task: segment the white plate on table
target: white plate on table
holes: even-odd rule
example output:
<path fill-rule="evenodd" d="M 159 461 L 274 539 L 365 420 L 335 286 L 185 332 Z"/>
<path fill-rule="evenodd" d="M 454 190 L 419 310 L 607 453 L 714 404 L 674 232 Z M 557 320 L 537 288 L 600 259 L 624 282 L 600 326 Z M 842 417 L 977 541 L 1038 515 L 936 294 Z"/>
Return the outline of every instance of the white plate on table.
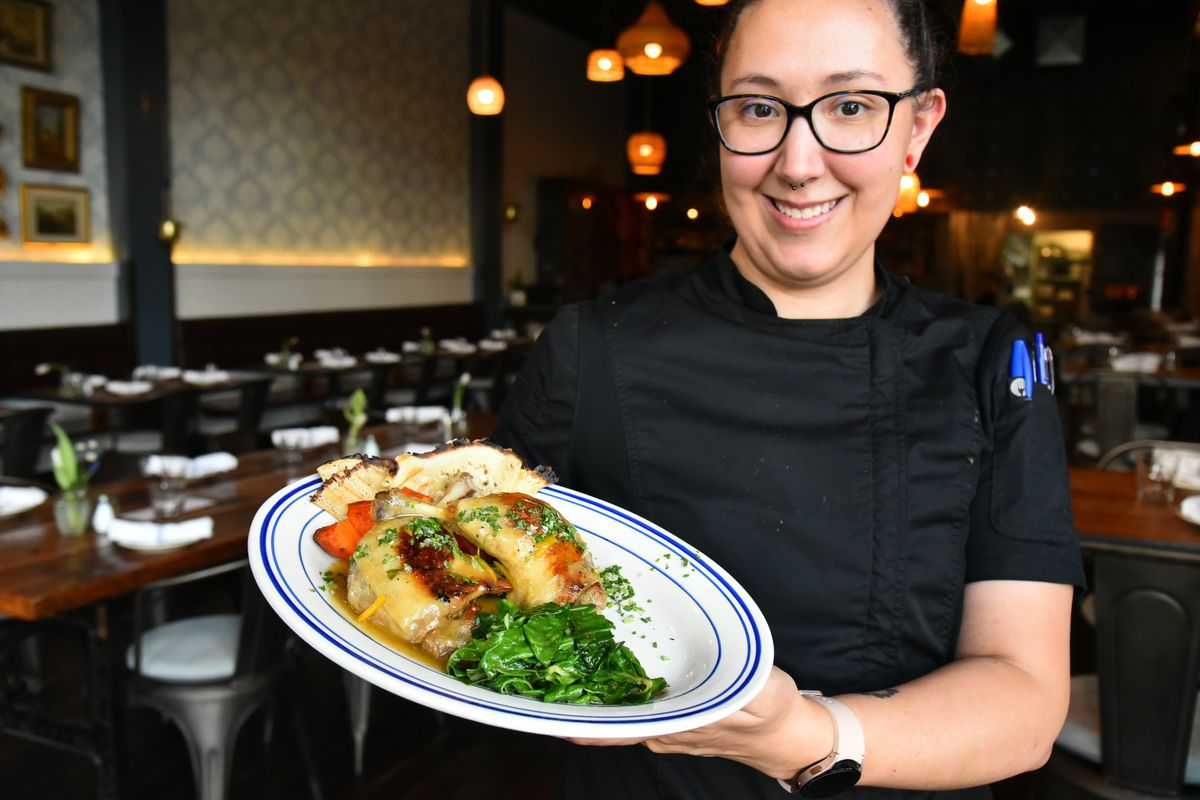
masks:
<path fill-rule="evenodd" d="M 1200 495 L 1193 495 L 1184 499 L 1179 505 L 1177 511 L 1178 515 L 1184 520 L 1196 525 L 1200 525 Z"/>
<path fill-rule="evenodd" d="M 617 563 L 636 591 L 635 600 L 647 611 L 620 619 L 611 608 L 604 613 L 616 624 L 615 637 L 629 645 L 650 676 L 665 676 L 670 687 L 654 701 L 640 706 L 583 706 L 545 703 L 467 685 L 434 668 L 389 648 L 344 616 L 323 591 L 320 575 L 335 561 L 313 542 L 313 532 L 333 519 L 307 500 L 321 483 L 315 475 L 290 484 L 273 495 L 257 512 L 249 536 L 249 557 L 254 576 L 270 605 L 304 641 L 345 669 L 379 687 L 417 703 L 471 720 L 518 731 L 558 736 L 598 738 L 651 737 L 698 727 L 726 717 L 752 699 L 766 682 L 774 659 L 772 636 L 758 607 L 723 569 L 679 539 L 642 518 L 603 501 L 563 487 L 548 487 L 537 493 L 582 532 L 599 569 Z"/>
<path fill-rule="evenodd" d="M 0 487 L 0 518 L 10 517 L 38 507 L 48 499 L 47 493 L 40 488 L 29 486 L 11 486 L 5 485 Z"/>

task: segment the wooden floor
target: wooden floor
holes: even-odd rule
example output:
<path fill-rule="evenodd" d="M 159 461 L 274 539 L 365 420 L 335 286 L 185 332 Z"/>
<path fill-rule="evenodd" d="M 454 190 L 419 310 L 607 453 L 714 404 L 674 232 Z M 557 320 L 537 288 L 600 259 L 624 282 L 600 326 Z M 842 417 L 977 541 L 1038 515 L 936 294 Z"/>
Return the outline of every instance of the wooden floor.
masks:
<path fill-rule="evenodd" d="M 340 669 L 306 647 L 301 658 L 302 678 L 309 691 L 297 700 L 303 710 L 323 796 L 330 800 L 499 800 L 506 798 L 545 800 L 556 797 L 559 769 L 567 745 L 559 740 L 507 731 L 437 714 L 379 690 L 374 691 L 363 776 L 353 776 L 353 752 Z M 296 734 L 285 712 L 276 717 L 271 743 L 263 743 L 265 713 L 252 718 L 243 730 L 235 752 L 229 798 L 263 800 L 282 798 L 300 800 L 311 796 Z M 10 800 L 45 797 L 54 800 L 86 800 L 95 796 L 95 770 L 89 759 L 0 733 L 0 797 Z M 174 726 L 148 709 L 130 711 L 128 737 L 133 764 L 126 796 L 134 800 L 171 800 L 195 797 L 191 768 L 182 738 Z M 46 654 L 52 683 L 44 689 L 50 703 L 64 707 L 79 699 L 77 663 L 52 644 Z M 1032 779 L 1025 775 L 994 787 L 997 800 L 1034 800 L 1036 793 Z"/>

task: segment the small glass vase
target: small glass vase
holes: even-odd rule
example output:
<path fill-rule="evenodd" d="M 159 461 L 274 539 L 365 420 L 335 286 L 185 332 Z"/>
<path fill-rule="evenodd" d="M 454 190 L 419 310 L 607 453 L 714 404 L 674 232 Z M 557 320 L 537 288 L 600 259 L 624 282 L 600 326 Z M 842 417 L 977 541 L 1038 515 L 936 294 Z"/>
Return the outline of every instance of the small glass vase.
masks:
<path fill-rule="evenodd" d="M 53 508 L 55 523 L 60 533 L 65 536 L 78 536 L 89 530 L 93 508 L 93 500 L 86 487 L 67 490 L 60 493 L 54 500 Z"/>
<path fill-rule="evenodd" d="M 465 413 L 460 409 L 454 409 L 443 414 L 441 423 L 443 439 L 447 442 L 466 437 L 467 433 L 467 419 Z"/>

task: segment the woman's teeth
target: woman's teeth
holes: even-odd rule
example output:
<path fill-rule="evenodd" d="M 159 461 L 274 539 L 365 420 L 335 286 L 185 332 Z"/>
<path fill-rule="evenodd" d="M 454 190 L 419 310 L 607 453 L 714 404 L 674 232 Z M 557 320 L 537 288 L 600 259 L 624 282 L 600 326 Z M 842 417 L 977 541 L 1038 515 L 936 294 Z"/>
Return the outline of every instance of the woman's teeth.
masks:
<path fill-rule="evenodd" d="M 777 200 L 771 199 L 776 210 L 788 217 L 800 219 L 808 219 L 822 215 L 827 213 L 837 205 L 838 201 L 836 200 L 819 205 L 802 208 L 797 208 L 780 204 Z"/>

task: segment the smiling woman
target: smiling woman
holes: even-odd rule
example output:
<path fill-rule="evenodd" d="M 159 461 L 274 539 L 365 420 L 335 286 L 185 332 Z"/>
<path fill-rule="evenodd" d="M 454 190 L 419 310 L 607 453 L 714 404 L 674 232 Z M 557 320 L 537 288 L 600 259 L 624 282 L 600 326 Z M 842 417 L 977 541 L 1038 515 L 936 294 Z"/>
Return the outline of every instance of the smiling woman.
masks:
<path fill-rule="evenodd" d="M 784 789 L 823 798 L 862 784 L 862 797 L 987 797 L 987 783 L 1042 765 L 1062 724 L 1067 703 L 1070 588 L 1082 580 L 1061 446 L 1056 405 L 1046 386 L 1019 398 L 1008 392 L 1010 353 L 1030 335 L 1012 316 L 918 289 L 876 263 L 876 239 L 892 214 L 903 174 L 916 166 L 946 110 L 945 95 L 937 86 L 935 40 L 920 0 L 748 0 L 732 5 L 708 108 L 720 142 L 721 191 L 737 238 L 696 271 L 631 284 L 602 301 L 568 305 L 545 331 L 512 392 L 493 437 L 528 460 L 554 467 L 565 485 L 613 502 L 682 535 L 729 569 L 763 610 L 776 644 L 774 670 L 761 693 L 720 721 L 668 736 L 580 744 L 645 744 L 641 747 L 579 747 L 570 752 L 565 793 L 571 798 L 773 798 Z"/>

